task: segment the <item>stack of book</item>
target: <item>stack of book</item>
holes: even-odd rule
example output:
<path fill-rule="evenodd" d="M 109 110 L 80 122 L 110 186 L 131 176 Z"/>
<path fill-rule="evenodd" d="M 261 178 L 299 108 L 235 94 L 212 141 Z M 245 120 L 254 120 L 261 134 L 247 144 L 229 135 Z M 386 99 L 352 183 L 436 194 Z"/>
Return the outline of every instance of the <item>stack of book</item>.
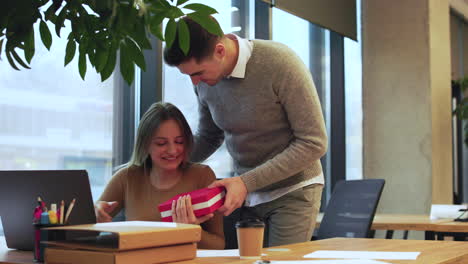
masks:
<path fill-rule="evenodd" d="M 126 222 L 117 222 L 55 227 L 47 228 L 48 232 L 57 232 L 61 235 L 53 234 L 48 237 L 60 237 L 66 239 L 42 242 L 48 245 L 45 254 L 45 262 L 50 264 L 61 263 L 77 264 L 86 263 L 115 264 L 140 263 L 138 264 L 161 263 L 194 259 L 196 255 L 196 244 L 201 238 L 201 228 L 197 225 L 181 224 L 162 222 L 128 221 Z"/>

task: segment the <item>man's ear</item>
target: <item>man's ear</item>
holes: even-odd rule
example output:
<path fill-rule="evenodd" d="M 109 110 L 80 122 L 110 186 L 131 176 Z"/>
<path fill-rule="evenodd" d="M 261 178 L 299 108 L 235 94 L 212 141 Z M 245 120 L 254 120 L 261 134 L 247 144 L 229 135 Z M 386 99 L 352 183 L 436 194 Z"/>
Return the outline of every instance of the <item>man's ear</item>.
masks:
<path fill-rule="evenodd" d="M 218 42 L 215 46 L 213 55 L 217 58 L 220 59 L 224 58 L 225 54 L 226 56 L 226 51 L 225 46 L 222 42 Z"/>

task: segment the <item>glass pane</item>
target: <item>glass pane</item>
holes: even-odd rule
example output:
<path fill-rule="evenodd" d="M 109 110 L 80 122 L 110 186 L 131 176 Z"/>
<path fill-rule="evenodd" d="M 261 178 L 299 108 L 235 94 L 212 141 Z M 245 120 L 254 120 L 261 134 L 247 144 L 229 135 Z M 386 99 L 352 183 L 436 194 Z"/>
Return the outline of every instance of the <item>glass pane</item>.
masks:
<path fill-rule="evenodd" d="M 294 50 L 311 72 L 318 95 L 320 99 L 328 135 L 330 134 L 330 127 L 329 123 L 330 117 L 330 84 L 329 31 L 300 18 L 279 9 L 273 7 L 272 14 L 272 40 L 285 44 Z M 331 182 L 331 166 L 329 156 L 328 154 L 321 158 L 325 182 Z M 325 185 L 324 195 L 331 193 L 330 185 Z M 329 142 L 331 139 L 329 135 Z"/>
<path fill-rule="evenodd" d="M 345 80 L 345 96 L 346 128 L 346 176 L 348 180 L 355 179 L 363 179 L 362 166 L 362 121 L 363 117 L 362 106 L 362 79 L 361 40 L 360 27 L 361 23 L 360 18 L 360 0 L 358 0 L 356 4 L 357 13 L 358 41 L 351 40 L 347 38 L 344 38 Z"/>
<path fill-rule="evenodd" d="M 112 75 L 107 82 L 102 82 L 90 64 L 87 65 L 88 71 L 84 82 L 78 74 L 78 60 L 77 56 L 68 66 L 64 68 L 64 56 L 68 33 L 67 28 L 63 28 L 61 33 L 62 39 L 54 36 L 51 51 L 47 51 L 41 41 L 38 28 L 36 28 L 36 54 L 31 63 L 31 70 L 24 69 L 20 71 L 13 70 L 5 59 L 0 62 L 0 169 L 5 170 L 45 170 L 68 169 L 86 169 L 89 175 L 94 199 L 97 199 L 102 190 L 107 179 L 111 177 L 112 169 L 113 100 L 114 81 Z M 54 27 L 48 25 L 52 32 Z"/>
<path fill-rule="evenodd" d="M 198 109 L 196 97 L 189 77 L 180 73 L 176 67 L 170 67 L 164 64 L 164 101 L 170 102 L 176 105 L 183 112 L 193 131 L 195 133 L 198 123 Z M 224 178 L 230 176 L 232 169 L 232 164 L 231 159 L 224 144 L 210 157 L 204 163 L 210 166 L 214 171 L 217 178 Z M 231 26 L 231 16 L 233 9 L 232 10 L 231 0 L 210 0 L 208 1 L 203 1 L 203 3 L 214 8 L 219 12 L 213 16 L 219 21 L 224 33 L 228 33 L 238 31 L 240 28 Z M 190 1 L 187 3 L 196 2 L 198 1 Z"/>
<path fill-rule="evenodd" d="M 309 22 L 305 20 L 290 14 L 277 8 L 272 8 L 272 40 L 280 42 L 288 46 L 296 52 L 300 57 L 308 68 L 310 68 L 310 54 L 309 31 Z"/>

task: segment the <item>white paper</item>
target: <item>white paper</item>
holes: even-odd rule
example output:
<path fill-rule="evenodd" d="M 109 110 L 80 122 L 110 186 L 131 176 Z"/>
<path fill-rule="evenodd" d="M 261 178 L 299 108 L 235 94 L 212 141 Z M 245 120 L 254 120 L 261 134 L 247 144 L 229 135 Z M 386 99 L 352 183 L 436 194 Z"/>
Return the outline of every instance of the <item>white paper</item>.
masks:
<path fill-rule="evenodd" d="M 389 264 L 391 263 L 373 260 L 357 259 L 352 259 L 350 260 L 309 260 L 289 261 L 270 261 L 270 264 Z"/>
<path fill-rule="evenodd" d="M 197 257 L 220 257 L 239 256 L 239 250 L 237 249 L 233 249 L 231 250 L 197 250 Z"/>
<path fill-rule="evenodd" d="M 304 258 L 325 258 L 358 259 L 372 259 L 393 260 L 415 260 L 421 252 L 398 252 L 376 251 L 345 251 L 323 250 L 319 250 L 312 253 L 305 255 Z"/>
<path fill-rule="evenodd" d="M 197 250 L 197 257 L 238 257 L 240 256 L 239 251 L 238 249 L 231 249 L 229 250 Z M 262 256 L 265 256 L 267 254 L 262 254 Z"/>
<path fill-rule="evenodd" d="M 278 252 L 286 252 L 291 251 L 290 249 L 286 248 L 270 248 L 266 249 L 267 251 Z"/>
<path fill-rule="evenodd" d="M 430 217 L 431 220 L 442 219 L 448 219 L 446 218 L 453 219 L 458 218 L 463 212 L 458 211 L 461 209 L 465 209 L 468 207 L 465 205 L 459 205 L 439 204 L 432 204 L 431 208 Z M 466 218 L 466 215 L 465 217 L 462 218 Z"/>
<path fill-rule="evenodd" d="M 106 227 L 111 226 L 126 226 L 126 227 L 130 226 L 149 227 L 177 227 L 177 223 L 169 222 L 159 222 L 139 221 L 122 221 L 120 222 L 116 222 L 98 223 L 94 225 L 98 226 L 102 226 Z"/>

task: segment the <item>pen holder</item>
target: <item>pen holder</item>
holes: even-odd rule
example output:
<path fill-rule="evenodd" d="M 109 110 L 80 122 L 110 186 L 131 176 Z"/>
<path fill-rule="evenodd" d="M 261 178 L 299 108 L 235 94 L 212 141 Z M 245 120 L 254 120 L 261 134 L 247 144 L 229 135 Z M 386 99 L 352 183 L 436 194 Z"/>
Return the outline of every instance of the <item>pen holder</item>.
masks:
<path fill-rule="evenodd" d="M 64 224 L 33 224 L 34 230 L 34 241 L 33 256 L 34 262 L 43 262 L 45 249 L 48 245 L 41 242 L 52 240 L 65 240 L 65 233 L 63 232 L 51 231 L 45 230 L 42 228 L 53 227 L 64 226 Z"/>

